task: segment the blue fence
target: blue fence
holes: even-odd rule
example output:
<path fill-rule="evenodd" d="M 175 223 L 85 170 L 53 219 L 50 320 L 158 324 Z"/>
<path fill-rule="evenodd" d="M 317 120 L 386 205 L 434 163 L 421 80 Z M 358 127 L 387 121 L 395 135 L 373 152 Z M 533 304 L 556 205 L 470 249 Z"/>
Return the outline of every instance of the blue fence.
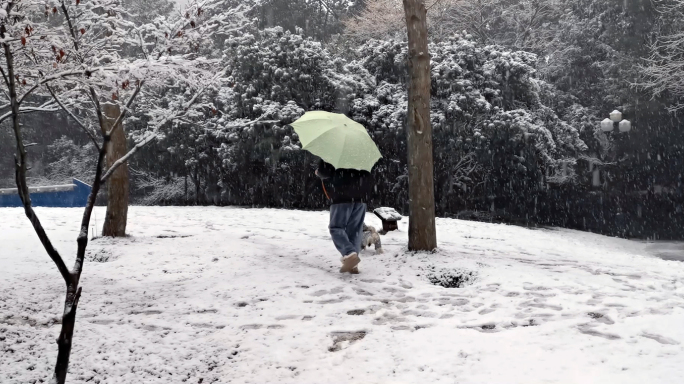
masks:
<path fill-rule="evenodd" d="M 77 179 L 73 179 L 72 184 L 37 187 L 30 187 L 29 192 L 33 206 L 54 207 L 85 207 L 89 195 L 91 191 L 91 186 Z M 0 207 L 21 207 L 22 205 L 16 187 L 11 189 L 0 189 Z"/>

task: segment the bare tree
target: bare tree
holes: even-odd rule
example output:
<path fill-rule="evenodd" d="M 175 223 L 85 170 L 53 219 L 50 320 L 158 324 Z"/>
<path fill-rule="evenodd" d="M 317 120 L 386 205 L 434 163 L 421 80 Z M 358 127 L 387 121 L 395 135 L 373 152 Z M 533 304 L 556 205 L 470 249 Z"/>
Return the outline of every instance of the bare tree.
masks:
<path fill-rule="evenodd" d="M 407 132 L 409 191 L 409 250 L 416 251 L 432 251 L 437 247 L 435 221 L 432 130 L 430 116 L 430 102 L 431 82 L 430 57 L 428 49 L 427 11 L 423 0 L 403 0 L 408 34 L 409 85 L 408 94 L 408 121 Z"/>
<path fill-rule="evenodd" d="M 366 4 L 363 10 L 358 14 L 351 17 L 343 22 L 345 29 L 345 34 L 350 37 L 361 40 L 366 40 L 372 38 L 379 39 L 389 37 L 393 37 L 398 34 L 403 32 L 405 28 L 404 18 L 404 14 L 400 0 L 370 0 Z"/>
<path fill-rule="evenodd" d="M 15 170 L 18 193 L 24 207 L 25 213 L 50 257 L 54 261 L 66 284 L 66 295 L 62 319 L 62 327 L 57 341 L 58 347 L 58 355 L 54 373 L 51 383 L 60 384 L 65 382 L 67 373 L 71 349 L 77 309 L 81 293 L 80 282 L 88 240 L 88 231 L 90 220 L 96 197 L 106 177 L 102 177 L 104 159 L 106 155 L 109 141 L 116 127 L 109 129 L 103 126 L 102 143 L 99 147 L 95 177 L 83 216 L 77 241 L 78 246 L 75 262 L 72 269 L 68 269 L 62 257 L 52 244 L 31 204 L 27 181 L 28 160 L 20 123 L 19 104 L 16 97 L 16 84 L 11 81 L 8 87 L 12 98 L 12 124 L 16 142 Z M 6 54 L 6 62 L 9 73 L 13 73 L 14 63 L 10 54 Z M 139 91 L 139 87 L 127 102 L 128 107 Z M 125 113 L 121 113 L 116 120 L 121 120 Z M 110 170 L 109 174 L 118 167 L 114 165 Z"/>
<path fill-rule="evenodd" d="M 684 60 L 684 23 L 684 0 L 656 1 L 657 8 L 660 13 L 660 32 L 651 46 L 651 55 L 647 60 L 645 64 L 641 66 L 645 79 L 637 85 L 649 90 L 656 96 L 667 95 L 672 97 L 675 101 L 670 110 L 675 111 L 684 108 Z"/>
<path fill-rule="evenodd" d="M 433 39 L 442 39 L 450 37 L 455 33 L 467 32 L 484 44 L 501 44 L 511 47 L 541 53 L 547 52 L 553 44 L 556 31 L 555 26 L 564 4 L 557 0 L 425 0 L 428 23 L 428 32 Z M 400 0 L 369 0 L 361 12 L 345 21 L 345 35 L 361 40 L 372 38 L 382 39 L 395 36 L 405 31 Z"/>
<path fill-rule="evenodd" d="M 71 349 L 77 309 L 81 294 L 80 279 L 84 263 L 85 253 L 88 243 L 88 231 L 90 219 L 96 198 L 103 184 L 135 153 L 142 147 L 156 138 L 155 130 L 146 138 L 138 143 L 105 170 L 105 159 L 111 147 L 111 137 L 123 128 L 121 123 L 143 85 L 145 81 L 140 81 L 134 92 L 129 98 L 123 109 L 113 121 L 108 121 L 103 112 L 107 108 L 111 108 L 111 104 L 100 103 L 100 95 L 93 95 L 99 117 L 99 123 L 101 130 L 101 140 L 97 144 L 98 150 L 95 176 L 84 212 L 77 241 L 78 246 L 75 263 L 72 269 L 68 269 L 62 257 L 52 244 L 32 207 L 26 178 L 27 166 L 27 157 L 26 146 L 23 141 L 20 119 L 20 113 L 14 111 L 19 108 L 13 108 L 12 119 L 17 148 L 16 165 L 16 178 L 19 195 L 26 213 L 48 254 L 57 266 L 66 284 L 66 295 L 64 309 L 62 316 L 62 327 L 57 341 L 58 347 L 58 355 L 54 373 L 51 383 L 60 384 L 65 383 Z M 204 90 L 200 89 L 196 95 L 187 103 L 186 112 Z M 184 116 L 184 112 L 180 112 L 173 116 L 169 117 L 165 122 Z M 12 60 L 7 60 L 7 65 L 11 72 Z M 10 94 L 14 93 L 14 86 L 10 84 Z M 14 101 L 12 107 L 18 104 Z"/>

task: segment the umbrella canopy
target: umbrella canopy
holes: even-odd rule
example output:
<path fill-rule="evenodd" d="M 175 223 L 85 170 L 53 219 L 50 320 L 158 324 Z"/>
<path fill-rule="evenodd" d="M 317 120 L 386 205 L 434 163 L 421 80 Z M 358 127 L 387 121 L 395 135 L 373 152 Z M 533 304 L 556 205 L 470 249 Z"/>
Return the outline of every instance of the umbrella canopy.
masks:
<path fill-rule="evenodd" d="M 365 170 L 370 172 L 374 164 L 382 157 L 377 147 L 363 126 L 344 115 L 320 111 L 312 111 L 306 113 L 299 119 L 291 124 L 298 135 L 304 149 L 319 157 L 336 168 Z"/>

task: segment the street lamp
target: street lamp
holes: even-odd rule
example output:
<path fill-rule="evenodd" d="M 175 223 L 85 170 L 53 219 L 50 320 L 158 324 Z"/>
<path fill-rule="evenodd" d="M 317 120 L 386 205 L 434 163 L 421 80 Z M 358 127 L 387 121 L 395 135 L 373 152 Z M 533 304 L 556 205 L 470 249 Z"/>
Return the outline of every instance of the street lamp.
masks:
<path fill-rule="evenodd" d="M 607 132 L 611 132 L 617 129 L 618 131 L 623 133 L 631 131 L 631 122 L 627 120 L 622 120 L 622 114 L 619 110 L 614 110 L 609 114 L 610 118 L 604 119 L 601 123 L 601 127 L 602 131 Z"/>
<path fill-rule="evenodd" d="M 614 110 L 609 114 L 609 118 L 605 118 L 605 119 L 601 121 L 600 126 L 601 130 L 606 133 L 617 131 L 621 133 L 625 133 L 630 132 L 631 128 L 631 122 L 628 120 L 622 118 L 622 114 L 619 110 Z M 592 170 L 593 174 L 592 181 L 593 186 L 597 187 L 600 186 L 600 173 L 599 167 L 592 164 Z"/>

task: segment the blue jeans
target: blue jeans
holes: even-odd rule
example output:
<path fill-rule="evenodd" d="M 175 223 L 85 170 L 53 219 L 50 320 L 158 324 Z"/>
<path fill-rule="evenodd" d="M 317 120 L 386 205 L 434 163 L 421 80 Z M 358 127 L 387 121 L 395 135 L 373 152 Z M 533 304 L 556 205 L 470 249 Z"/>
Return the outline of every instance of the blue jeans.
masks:
<path fill-rule="evenodd" d="M 330 210 L 330 219 L 329 230 L 335 246 L 340 253 L 345 256 L 355 252 L 358 253 L 361 251 L 361 245 L 363 237 L 363 227 L 366 210 L 366 203 L 341 203 L 331 205 Z"/>

